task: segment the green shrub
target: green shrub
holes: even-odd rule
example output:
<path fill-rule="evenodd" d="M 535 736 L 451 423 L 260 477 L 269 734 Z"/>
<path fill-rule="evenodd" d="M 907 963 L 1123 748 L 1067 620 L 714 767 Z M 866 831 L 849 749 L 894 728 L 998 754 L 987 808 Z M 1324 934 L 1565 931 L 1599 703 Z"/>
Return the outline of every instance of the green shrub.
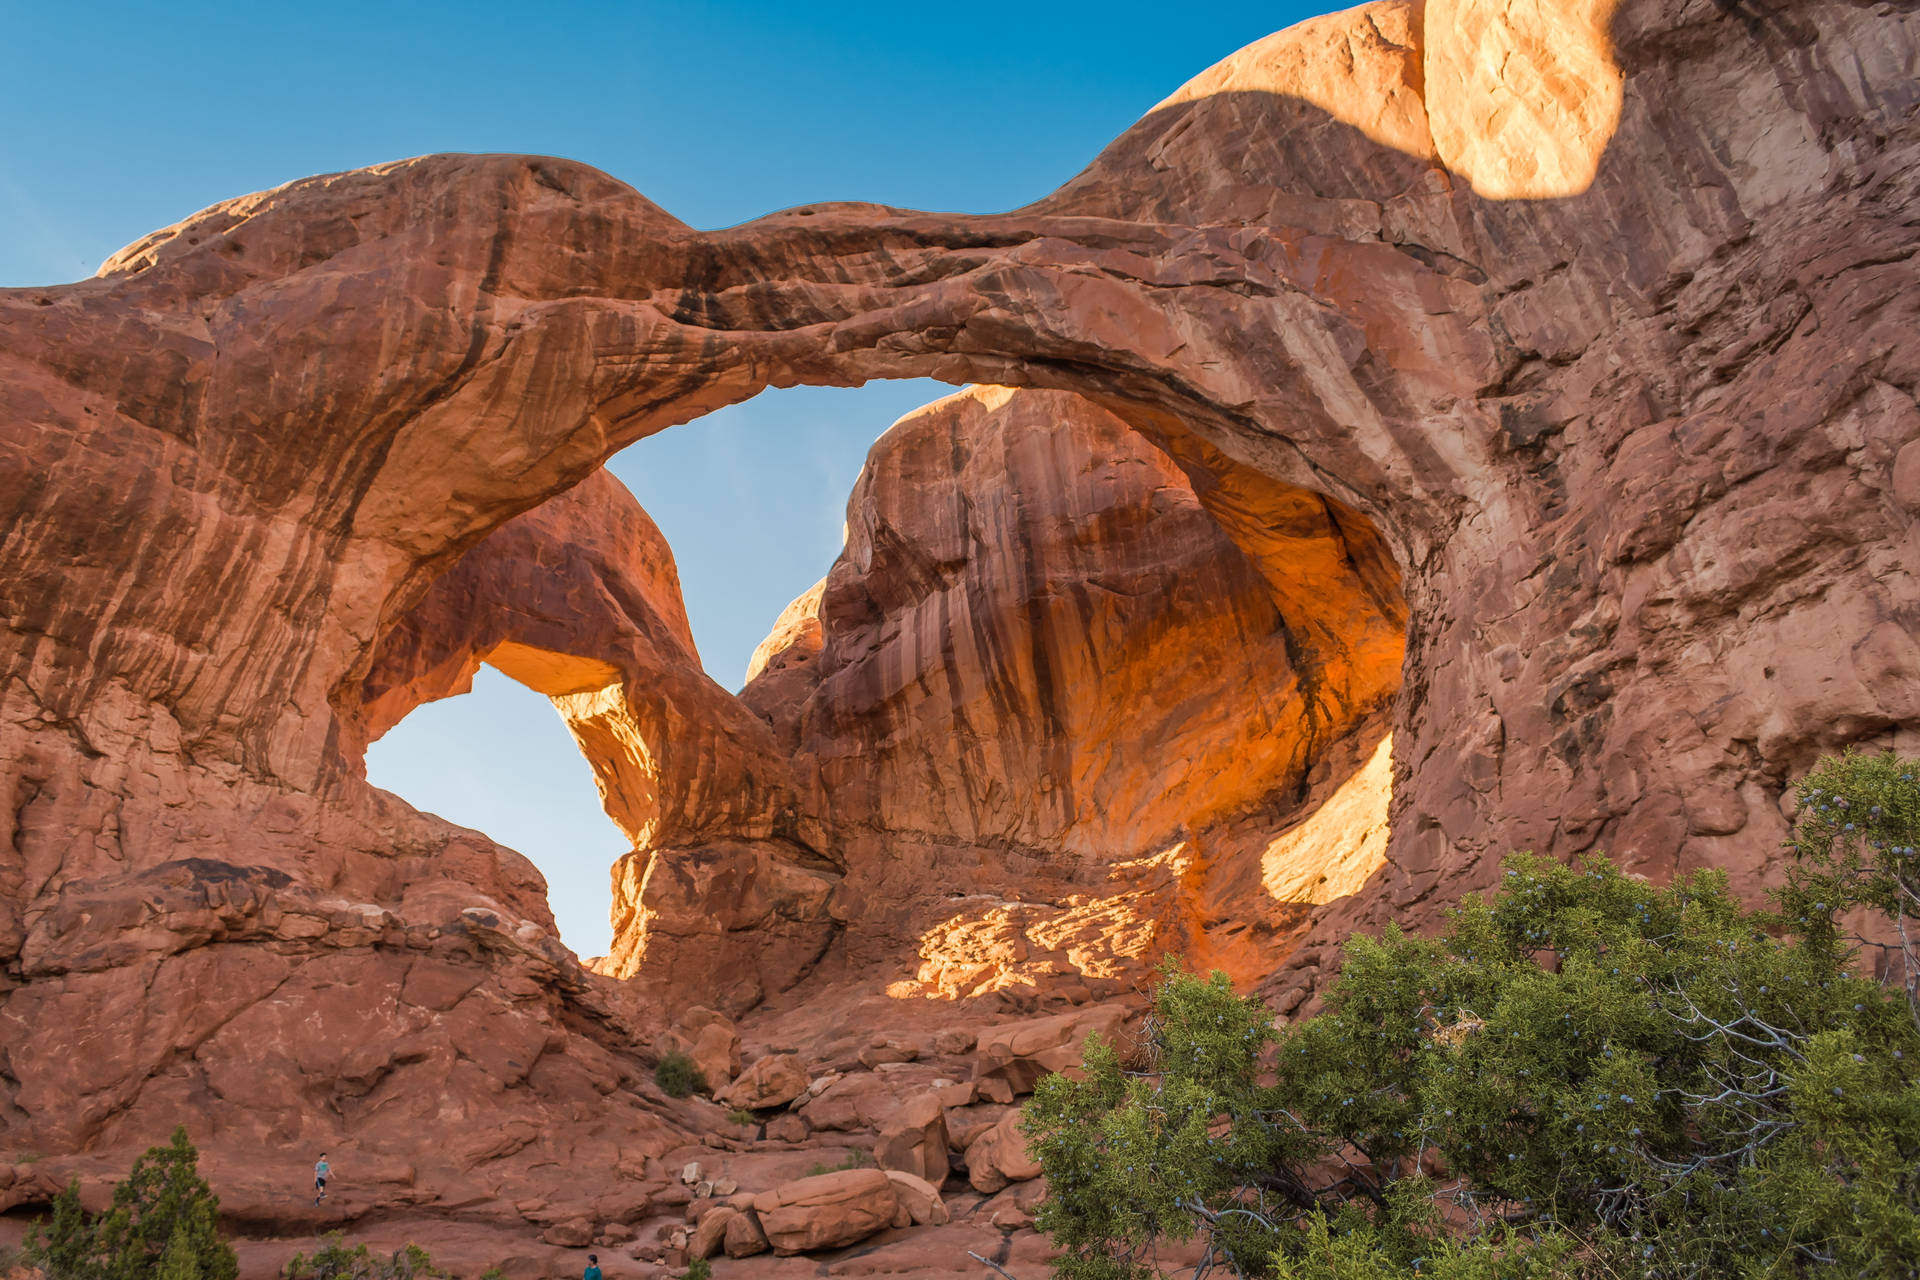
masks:
<path fill-rule="evenodd" d="M 685 1098 L 696 1092 L 706 1093 L 708 1084 L 698 1067 L 688 1055 L 678 1051 L 670 1051 L 661 1058 L 654 1071 L 654 1082 L 669 1096 L 675 1098 Z"/>
<path fill-rule="evenodd" d="M 287 1280 L 442 1280 L 447 1274 L 436 1268 L 427 1252 L 412 1243 L 386 1256 L 372 1254 L 363 1242 L 348 1249 L 341 1232 L 331 1232 L 322 1237 L 322 1247 L 310 1256 L 297 1252 L 282 1271 Z M 495 1267 L 489 1274 L 499 1275 Z"/>
<path fill-rule="evenodd" d="M 217 1229 L 218 1199 L 197 1172 L 197 1153 L 183 1126 L 176 1129 L 169 1144 L 151 1148 L 136 1160 L 126 1180 L 115 1187 L 111 1207 L 104 1215 L 92 1216 L 81 1207 L 77 1179 L 55 1198 L 50 1218 L 32 1226 L 22 1253 L 56 1280 L 235 1280 L 238 1260 Z"/>
<path fill-rule="evenodd" d="M 1808 779 L 1795 868 L 1777 914 L 1743 910 L 1718 873 L 1700 872 L 1659 890 L 1595 861 L 1577 868 L 1516 856 L 1492 900 L 1466 899 L 1440 938 L 1354 938 L 1322 1014 L 1281 1030 L 1259 1003 L 1237 997 L 1221 974 L 1205 980 L 1168 969 L 1156 996 L 1150 1075 L 1126 1072 L 1111 1045 L 1089 1043 L 1084 1081 L 1050 1076 L 1035 1093 L 1025 1124 L 1050 1186 L 1038 1218 L 1061 1250 L 1054 1269 L 1063 1280 L 1117 1280 L 1146 1275 L 1156 1242 L 1200 1238 L 1214 1262 L 1240 1274 L 1347 1280 L 1408 1276 L 1797 1276 L 1836 1266 L 1853 1276 L 1914 1277 L 1920 1256 L 1920 1028 L 1905 992 L 1854 975 L 1837 916 L 1861 903 L 1894 914 L 1912 901 L 1908 851 L 1920 845 L 1920 768 L 1889 757 L 1848 757 Z"/>
<path fill-rule="evenodd" d="M 1871 755 L 1850 750 L 1842 758 L 1826 760 L 1796 788 L 1800 817 L 1789 846 L 1795 859 L 1780 899 L 1782 916 L 1810 945 L 1838 949 L 1864 942 L 1842 931 L 1836 916 L 1855 906 L 1865 907 L 1888 920 L 1894 940 L 1865 944 L 1884 953 L 1887 980 L 1903 989 L 1916 1022 L 1920 1023 L 1920 911 L 1920 761 L 1903 759 L 1892 752 Z"/>
<path fill-rule="evenodd" d="M 685 1280 L 711 1280 L 712 1270 L 710 1261 L 705 1258 L 695 1258 L 690 1260 L 685 1275 Z"/>
<path fill-rule="evenodd" d="M 738 1126 L 758 1126 L 759 1118 L 750 1110 L 742 1108 L 734 1108 L 728 1112 L 728 1122 Z"/>

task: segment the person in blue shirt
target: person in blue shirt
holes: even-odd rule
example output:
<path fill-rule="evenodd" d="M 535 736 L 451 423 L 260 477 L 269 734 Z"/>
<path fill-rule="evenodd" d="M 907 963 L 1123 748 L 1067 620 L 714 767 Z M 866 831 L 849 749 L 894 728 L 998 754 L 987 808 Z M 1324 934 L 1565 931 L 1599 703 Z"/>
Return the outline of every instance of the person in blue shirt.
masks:
<path fill-rule="evenodd" d="M 597 1254 L 588 1254 L 588 1264 L 584 1270 L 582 1280 L 602 1280 L 602 1275 L 598 1263 Z"/>
<path fill-rule="evenodd" d="M 330 1168 L 326 1159 L 326 1153 L 322 1151 L 314 1168 L 316 1196 L 314 1202 L 317 1206 L 327 1197 L 327 1181 L 330 1174 Z"/>

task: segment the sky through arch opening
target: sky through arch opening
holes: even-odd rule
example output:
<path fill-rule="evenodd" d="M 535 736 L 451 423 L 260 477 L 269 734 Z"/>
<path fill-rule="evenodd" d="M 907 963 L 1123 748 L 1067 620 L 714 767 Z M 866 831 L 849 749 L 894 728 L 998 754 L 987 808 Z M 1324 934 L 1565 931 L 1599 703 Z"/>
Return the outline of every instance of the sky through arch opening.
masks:
<path fill-rule="evenodd" d="M 606 953 L 611 939 L 609 867 L 626 849 L 626 839 L 603 811 L 592 771 L 549 699 L 487 664 L 474 674 L 471 692 L 420 705 L 367 749 L 368 781 L 401 796 L 415 807 L 479 831 L 529 857 L 547 880 L 549 902 L 563 941 L 583 959 Z"/>

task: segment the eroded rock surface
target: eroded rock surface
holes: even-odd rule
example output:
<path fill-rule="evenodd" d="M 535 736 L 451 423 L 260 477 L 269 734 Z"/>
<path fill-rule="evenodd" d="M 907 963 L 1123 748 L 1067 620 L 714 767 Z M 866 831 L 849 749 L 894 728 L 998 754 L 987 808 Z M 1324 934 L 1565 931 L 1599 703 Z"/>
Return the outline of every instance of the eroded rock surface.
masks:
<path fill-rule="evenodd" d="M 665 1176 L 676 1140 L 726 1124 L 709 1103 L 670 1104 L 650 1086 L 631 986 L 585 972 L 553 941 L 538 873 L 507 849 L 409 810 L 358 778 L 368 687 L 387 638 L 487 536 L 589 477 L 624 444 L 772 385 L 908 376 L 1076 393 L 1160 443 L 1284 611 L 1263 494 L 1280 485 L 1306 518 L 1396 562 L 1407 610 L 1405 680 L 1393 712 L 1392 820 L 1376 870 L 1341 854 L 1337 894 L 1287 860 L 1342 844 L 1302 811 L 1233 874 L 1318 895 L 1284 977 L 1304 993 L 1347 931 L 1397 915 L 1417 924 L 1519 846 L 1563 856 L 1604 847 L 1650 875 L 1711 863 L 1754 892 L 1777 856 L 1786 784 L 1820 752 L 1853 742 L 1912 745 L 1920 711 L 1913 524 L 1920 500 L 1915 13 L 1833 0 L 1768 8 L 1673 1 L 1373 3 L 1261 41 L 1172 96 L 1054 196 L 1012 214 L 968 218 L 829 204 L 699 233 L 604 174 L 546 158 L 438 156 L 309 180 L 216 206 L 117 254 L 91 282 L 0 294 L 0 1120 L 14 1161 L 5 1197 L 32 1201 L 71 1171 L 91 1186 L 183 1118 L 203 1136 L 223 1199 L 241 1222 L 316 1227 L 257 1153 L 328 1148 L 361 1207 L 557 1237 L 659 1229 L 693 1194 Z M 986 901 L 946 930 L 908 994 L 802 992 L 866 1023 L 847 1050 L 1031 959 L 1035 912 L 1068 960 L 1192 876 L 1140 866 L 1138 908 Z M 1007 867 L 1057 839 L 1071 874 L 1099 863 L 1077 832 L 1149 838 L 1157 810 L 1082 812 L 1073 793 L 1020 813 L 973 792 L 944 807 L 967 832 L 1013 832 Z M 828 816 L 799 777 L 792 813 L 753 794 L 732 812 L 749 863 L 783 840 L 797 868 Z M 1346 788 L 1379 772 L 1379 726 L 1359 725 L 1304 768 L 1304 794 L 1367 810 Z M 837 618 L 828 581 L 817 656 L 767 669 L 793 686 L 764 704 L 774 737 L 842 714 L 805 712 Z M 871 723 L 914 724 L 880 676 L 943 668 L 905 648 L 871 668 Z M 952 1201 L 954 1233 L 1020 1221 L 1022 1202 Z M 844 928 L 808 981 L 872 968 Z M 904 817 L 933 811 L 904 760 L 888 762 L 906 797 L 873 802 Z M 1288 625 L 1372 653 L 1336 611 Z M 672 814 L 678 784 L 653 776 L 635 814 Z M 882 1234 L 863 1267 L 928 1261 Z M 1082 759 L 1076 780 L 1125 798 L 1125 781 Z M 651 715 L 622 683 L 604 723 Z M 924 1054 L 868 1071 L 905 1078 L 939 1068 Z M 795 1012 L 759 978 L 768 1028 Z M 956 1139 L 989 1119 L 947 1116 Z M 609 637 L 642 616 L 619 604 Z"/>
<path fill-rule="evenodd" d="M 742 701 L 765 717 L 794 768 L 796 835 L 845 871 L 836 909 L 850 924 L 820 981 L 844 981 L 892 950 L 915 956 L 892 990 L 951 998 L 1065 980 L 1133 978 L 1162 953 L 1208 947 L 1208 930 L 1229 921 L 1262 935 L 1270 971 L 1284 948 L 1274 934 L 1306 899 L 1282 901 L 1260 891 L 1258 867 L 1266 841 L 1297 812 L 1308 775 L 1336 743 L 1377 733 L 1398 681 L 1404 612 L 1393 567 L 1363 518 L 1280 482 L 1236 495 L 1235 514 L 1264 530 L 1260 560 L 1243 553 L 1203 503 L 1183 468 L 1109 411 L 1073 393 L 974 388 L 905 416 L 875 444 L 848 505 L 848 546 L 822 583 L 790 607 L 761 649 Z M 1201 905 L 1228 878 L 1251 890 L 1217 913 Z"/>
<path fill-rule="evenodd" d="M 1377 601 L 1346 560 L 1354 553 L 1323 498 L 1284 487 L 1257 514 L 1273 541 L 1292 538 L 1272 559 L 1301 578 L 1280 592 L 1222 530 L 1177 465 L 1111 412 L 1069 393 L 975 388 L 905 417 L 875 445 L 848 506 L 848 547 L 815 594 L 816 626 L 776 628 L 795 636 L 741 696 L 770 720 L 805 779 L 804 827 L 828 831 L 841 813 L 885 832 L 896 848 L 912 840 L 1004 849 L 1003 857 L 1060 852 L 1107 863 L 1155 849 L 1180 832 L 1297 784 L 1323 746 L 1387 703 L 1398 684 L 1402 615 L 1391 565 L 1375 542 L 1364 547 L 1383 583 Z M 1293 627 L 1288 612 L 1338 611 L 1351 627 Z M 1383 639 L 1364 670 L 1349 661 L 1356 641 Z M 1314 554 L 1338 567 L 1306 582 Z M 1336 690 L 1311 707 L 1309 690 Z"/>

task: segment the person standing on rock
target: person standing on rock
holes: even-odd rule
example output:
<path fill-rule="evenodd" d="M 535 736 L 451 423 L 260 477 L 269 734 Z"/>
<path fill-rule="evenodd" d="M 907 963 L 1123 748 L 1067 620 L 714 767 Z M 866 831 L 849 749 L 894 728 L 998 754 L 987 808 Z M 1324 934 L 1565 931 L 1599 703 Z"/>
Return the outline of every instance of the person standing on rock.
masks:
<path fill-rule="evenodd" d="M 584 1270 L 582 1280 L 602 1280 L 601 1271 L 598 1264 L 597 1254 L 588 1254 L 588 1264 Z"/>
<path fill-rule="evenodd" d="M 327 1181 L 330 1174 L 330 1168 L 326 1158 L 326 1153 L 322 1151 L 314 1167 L 316 1196 L 314 1202 L 317 1207 L 327 1196 Z"/>

